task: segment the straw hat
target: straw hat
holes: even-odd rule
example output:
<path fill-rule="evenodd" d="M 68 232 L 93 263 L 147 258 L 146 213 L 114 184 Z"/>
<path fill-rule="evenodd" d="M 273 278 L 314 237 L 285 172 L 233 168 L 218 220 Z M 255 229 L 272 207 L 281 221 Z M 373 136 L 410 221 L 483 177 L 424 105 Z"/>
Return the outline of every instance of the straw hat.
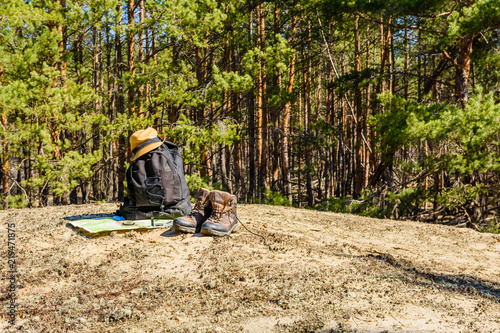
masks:
<path fill-rule="evenodd" d="M 131 150 L 134 155 L 130 158 L 132 162 L 141 156 L 157 148 L 163 144 L 164 137 L 158 137 L 158 134 L 156 130 L 152 128 L 145 128 L 147 129 L 140 130 L 133 133 L 129 139 L 130 143 Z"/>

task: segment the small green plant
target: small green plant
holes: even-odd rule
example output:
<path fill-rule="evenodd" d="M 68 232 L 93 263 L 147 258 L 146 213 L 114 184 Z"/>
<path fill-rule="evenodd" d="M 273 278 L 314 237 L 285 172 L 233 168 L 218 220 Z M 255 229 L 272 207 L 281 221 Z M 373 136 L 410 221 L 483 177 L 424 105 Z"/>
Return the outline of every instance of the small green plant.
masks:
<path fill-rule="evenodd" d="M 362 216 L 381 218 L 399 218 L 401 212 L 408 214 L 412 214 L 418 211 L 425 199 L 425 191 L 420 188 L 407 188 L 395 193 L 389 191 L 382 197 L 378 194 L 366 190 L 358 201 L 343 197 L 330 197 L 328 200 L 321 204 L 320 209 L 339 213 L 350 213 Z"/>
<path fill-rule="evenodd" d="M 258 198 L 252 198 L 248 199 L 249 203 L 262 204 L 272 205 L 279 206 L 292 206 L 291 201 L 284 197 L 284 196 L 277 192 L 275 192 L 269 189 L 265 189 L 264 196 L 262 199 Z M 296 207 L 298 206 L 293 206 Z"/>
<path fill-rule="evenodd" d="M 332 212 L 341 213 L 350 213 L 351 211 L 350 203 L 348 199 L 344 197 L 333 197 L 333 196 L 328 198 L 328 200 L 321 204 L 320 209 Z"/>
<path fill-rule="evenodd" d="M 196 173 L 195 173 L 191 175 L 185 175 L 186 181 L 188 185 L 189 191 L 192 196 L 197 194 L 198 193 L 198 189 L 202 187 L 207 189 L 212 190 L 213 188 L 209 186 L 209 176 L 201 177 Z"/>
<path fill-rule="evenodd" d="M 229 192 L 228 189 L 225 188 L 221 183 L 217 182 L 215 182 L 214 184 L 213 182 L 213 187 L 209 189 L 214 190 L 221 190 L 219 191 Z"/>
<path fill-rule="evenodd" d="M 465 207 L 471 207 L 474 202 L 476 201 L 478 196 L 481 195 L 487 194 L 487 189 L 485 185 L 481 183 L 474 185 L 465 185 L 461 184 L 447 189 L 443 191 L 437 197 L 437 202 L 441 205 L 450 209 Z"/>
<path fill-rule="evenodd" d="M 25 196 L 26 195 L 20 194 L 16 194 L 18 195 L 9 195 L 7 198 L 7 203 L 9 208 L 26 208 L 28 205 L 28 201 Z"/>
<path fill-rule="evenodd" d="M 265 194 L 265 203 L 269 205 L 288 206 L 292 205 L 291 204 L 290 200 L 284 197 L 284 196 L 277 192 L 275 192 L 269 189 L 266 189 Z"/>
<path fill-rule="evenodd" d="M 487 226 L 479 231 L 486 233 L 500 234 L 500 223 L 497 222 L 496 219 L 494 219 L 489 221 Z"/>

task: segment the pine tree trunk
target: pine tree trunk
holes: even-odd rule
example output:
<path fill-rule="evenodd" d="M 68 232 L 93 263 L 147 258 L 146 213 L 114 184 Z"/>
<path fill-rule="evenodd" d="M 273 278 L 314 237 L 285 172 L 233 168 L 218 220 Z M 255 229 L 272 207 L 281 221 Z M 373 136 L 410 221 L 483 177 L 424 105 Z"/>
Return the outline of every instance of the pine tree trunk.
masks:
<path fill-rule="evenodd" d="M 101 82 L 100 78 L 102 74 L 102 67 L 101 69 L 102 60 L 100 56 L 101 52 L 99 50 L 103 48 L 100 44 L 100 39 L 98 35 L 98 29 L 95 25 L 92 29 L 93 55 L 93 90 L 101 92 L 101 96 L 103 96 L 101 89 L 102 89 Z M 97 171 L 94 175 L 92 181 L 92 191 L 93 195 L 96 200 L 102 200 L 100 185 L 100 177 L 101 171 Z M 98 126 L 94 125 L 92 130 L 93 138 L 92 148 L 92 152 L 98 151 L 100 147 L 100 131 Z M 101 106 L 101 101 L 102 100 L 98 99 L 93 102 L 94 113 L 99 115 L 102 111 Z"/>
<path fill-rule="evenodd" d="M 195 68 L 197 82 L 200 86 L 204 84 L 205 83 L 205 79 L 204 75 L 205 71 L 204 64 L 204 60 L 202 56 L 202 51 L 201 47 L 197 47 L 195 48 L 195 52 L 196 70 Z M 196 121 L 200 124 L 202 124 L 205 119 L 205 107 L 202 103 L 201 105 L 197 107 Z"/>
<path fill-rule="evenodd" d="M 59 45 L 59 60 L 57 64 L 57 68 L 60 73 L 59 79 L 54 79 L 53 87 L 59 87 L 64 90 L 66 89 L 67 71 L 67 65 L 65 61 L 66 44 L 65 31 L 65 26 L 59 21 L 66 17 L 66 0 L 56 0 L 55 2 L 56 8 L 60 15 L 59 20 L 55 22 L 55 29 L 60 38 Z M 64 140 L 63 134 L 61 131 L 58 114 L 54 114 L 54 121 L 51 122 L 49 129 L 55 149 L 54 148 L 53 159 L 58 162 L 62 157 L 61 150 L 59 144 L 60 141 Z M 66 203 L 64 196 L 64 194 L 60 195 L 53 193 L 53 204 L 58 205 Z M 66 112 L 65 107 L 62 112 Z"/>
<path fill-rule="evenodd" d="M 323 174 L 325 170 L 325 162 L 321 155 L 322 153 L 325 159 L 328 159 L 328 151 L 321 153 L 319 149 L 314 149 L 314 158 L 316 162 L 320 167 L 320 171 L 318 174 L 318 183 L 317 187 L 318 191 L 318 195 L 317 196 L 318 200 L 322 200 L 323 198 L 322 182 L 323 178 Z M 317 74 L 316 76 L 318 80 L 317 85 L 316 91 L 317 91 L 316 97 L 315 120 L 317 124 L 320 122 L 320 115 L 322 96 L 321 91 L 322 93 L 322 77 L 323 75 L 321 65 L 322 62 L 319 62 L 317 69 Z M 325 190 L 326 193 L 326 187 Z"/>
<path fill-rule="evenodd" d="M 151 52 L 153 55 L 153 63 L 155 66 L 158 64 L 157 55 L 157 46 L 156 27 L 154 24 L 151 30 Z M 152 82 L 153 86 L 152 89 L 155 96 L 158 93 L 159 89 L 158 79 L 155 77 Z M 158 114 L 158 108 L 156 103 L 154 103 L 152 107 L 150 112 L 155 115 Z M 156 12 L 152 8 L 151 12 L 151 16 L 154 17 Z M 155 121 L 157 122 L 160 121 L 158 116 Z"/>
<path fill-rule="evenodd" d="M 249 155 L 248 161 L 249 165 L 248 167 L 249 171 L 249 180 L 248 199 L 252 200 L 255 196 L 256 178 L 256 164 L 255 166 L 256 158 L 255 146 L 256 136 L 260 134 L 256 129 L 256 123 L 255 119 L 256 115 L 256 106 L 254 105 L 255 97 L 252 90 L 248 95 L 248 109 L 249 115 L 248 119 L 249 139 L 248 147 Z M 250 12 L 249 19 L 249 36 L 250 46 L 253 47 L 253 16 Z M 256 89 L 260 88 L 257 81 Z"/>
<path fill-rule="evenodd" d="M 326 108 L 325 112 L 326 122 L 331 128 L 336 128 L 335 109 L 336 105 L 335 96 L 333 85 L 335 81 L 333 66 L 332 62 L 327 62 L 326 67 L 327 71 L 326 75 L 327 81 L 325 93 L 326 95 Z M 329 150 L 329 155 L 327 158 L 326 170 L 327 168 L 326 192 L 325 194 L 327 199 L 330 197 L 335 195 L 335 178 L 337 165 L 337 161 L 336 157 L 340 139 L 337 134 L 336 143 Z M 331 45 L 332 33 L 332 23 L 328 23 L 328 45 Z M 337 133 L 338 135 L 338 128 Z"/>
<path fill-rule="evenodd" d="M 10 185 L 9 178 L 10 163 L 9 150 L 9 143 L 8 138 L 5 136 L 0 139 L 2 143 L 1 148 L 0 160 L 2 163 L 2 176 L 1 180 L 2 188 L 0 199 L 3 199 L 2 206 L 0 206 L 4 209 L 8 209 L 8 205 L 9 185 Z M 1 113 L 1 123 L 2 127 L 5 131 L 9 128 L 8 125 L 8 121 L 6 112 Z M 4 66 L 0 64 L 0 87 L 3 87 L 4 83 Z"/>
<path fill-rule="evenodd" d="M 138 53 L 138 60 L 139 64 L 143 65 L 145 61 L 145 54 L 146 52 L 144 43 L 146 38 L 145 35 L 145 19 L 146 13 L 144 0 L 139 0 L 139 21 L 140 29 Z M 142 83 L 138 88 L 137 93 L 137 97 L 139 101 L 139 115 L 143 115 L 145 110 L 143 109 L 144 103 L 145 86 Z M 146 68 L 142 67 L 141 74 L 144 74 Z"/>
<path fill-rule="evenodd" d="M 265 76 L 265 62 L 264 58 L 259 58 L 260 65 L 258 77 L 257 116 L 258 132 L 257 136 L 258 144 L 257 158 L 258 162 L 259 186 L 260 198 L 263 199 L 264 192 L 267 187 L 266 181 L 267 171 L 267 137 L 268 131 L 267 129 L 268 109 L 266 104 L 265 106 L 266 81 Z M 265 51 L 265 3 L 262 3 L 258 9 L 258 46 L 262 53 Z"/>
<path fill-rule="evenodd" d="M 221 176 L 220 178 L 222 187 L 229 190 L 227 174 L 228 172 L 226 168 L 227 164 L 226 163 L 227 152 L 226 147 L 221 145 L 220 149 L 218 150 L 220 151 L 218 164 L 220 171 Z"/>
<path fill-rule="evenodd" d="M 271 190 L 278 191 L 279 173 L 280 142 L 280 135 L 278 131 L 279 126 L 281 104 L 273 106 L 272 117 L 271 115 L 273 126 L 272 138 L 273 144 L 273 156 L 272 160 L 271 181 Z M 279 24 L 280 22 L 279 17 L 280 13 L 279 2 L 275 2 L 274 19 L 274 26 L 273 30 L 275 37 L 279 32 Z M 273 81 L 273 85 L 277 91 L 281 93 L 282 79 L 281 74 L 277 74 L 277 77 Z"/>
<path fill-rule="evenodd" d="M 361 93 L 361 89 L 357 83 L 356 85 L 354 95 L 354 105 L 356 118 L 355 121 L 355 172 L 354 176 L 355 182 L 353 196 L 356 200 L 361 193 L 364 182 L 364 172 L 362 163 L 364 146 L 362 138 L 362 121 L 363 115 Z M 359 16 L 356 16 L 354 24 L 355 48 L 355 70 L 357 75 L 361 75 L 361 58 L 360 41 L 359 20 Z"/>
<path fill-rule="evenodd" d="M 390 38 L 390 31 L 389 27 L 387 30 L 387 34 L 384 34 L 384 25 L 380 24 L 381 46 L 380 74 L 382 76 L 380 88 L 380 93 L 385 93 L 385 92 L 387 88 L 387 84 L 388 78 L 385 77 L 386 66 L 386 62 L 388 62 L 389 55 L 388 57 L 389 51 L 388 45 Z M 381 16 L 381 21 L 383 21 L 383 16 Z"/>
<path fill-rule="evenodd" d="M 417 64 L 417 78 L 418 76 L 417 85 L 417 101 L 420 103 L 422 99 L 421 93 L 422 91 L 421 86 L 422 88 L 422 69 L 421 71 L 422 64 L 422 56 L 423 55 L 419 54 Z M 417 50 L 421 50 L 421 31 L 418 32 L 417 43 Z"/>
<path fill-rule="evenodd" d="M 246 193 L 245 192 L 244 182 L 242 182 L 242 169 L 241 164 L 242 166 L 241 149 L 242 149 L 240 141 L 236 141 L 234 145 L 233 152 L 234 176 L 234 190 L 235 194 L 239 197 L 241 197 L 242 193 Z"/>
<path fill-rule="evenodd" d="M 117 114 L 123 114 L 124 110 L 125 100 L 124 101 L 123 86 L 121 81 L 123 70 L 122 45 L 121 40 L 121 34 L 115 31 L 115 62 L 114 99 L 116 103 L 115 109 Z M 114 152 L 116 169 L 114 174 L 118 176 L 117 177 L 114 185 L 115 193 L 114 197 L 119 201 L 123 201 L 125 186 L 124 188 L 125 174 L 125 167 L 126 157 L 128 153 L 127 150 L 127 142 L 125 138 L 121 136 Z M 115 19 L 115 24 L 119 30 L 121 24 L 121 17 L 117 16 Z M 119 5 L 116 8 L 117 13 L 121 13 L 121 9 Z"/>
<path fill-rule="evenodd" d="M 409 47 L 408 32 L 408 28 L 405 28 L 404 31 L 404 83 L 403 81 L 404 88 L 404 97 L 406 101 L 410 97 L 408 96 L 409 90 Z M 403 166 L 402 171 L 402 181 L 403 187 L 407 188 L 408 175 L 407 168 Z M 403 146 L 403 159 L 406 163 L 409 148 Z M 406 27 L 408 24 L 408 19 L 406 16 L 404 21 Z"/>
<path fill-rule="evenodd" d="M 312 148 L 310 143 L 311 131 L 311 118 L 312 98 L 311 94 L 312 84 L 312 52 L 310 51 L 311 45 L 311 25 L 309 20 L 307 26 L 307 35 L 308 33 L 307 41 L 308 45 L 307 60 L 307 67 L 305 73 L 306 77 L 304 103 L 305 108 L 304 119 L 304 126 L 306 142 L 304 142 L 306 151 L 306 183 L 307 201 L 308 207 L 314 207 L 315 201 L 312 185 Z"/>
<path fill-rule="evenodd" d="M 409 86 L 409 45 L 408 32 L 408 28 L 404 28 L 404 51 L 405 49 L 404 58 L 404 96 L 405 100 L 408 100 Z M 406 16 L 404 21 L 406 27 L 408 24 L 408 19 Z"/>
<path fill-rule="evenodd" d="M 10 185 L 9 178 L 10 167 L 9 146 L 9 142 L 7 137 L 2 137 L 2 149 L 1 153 L 2 169 L 2 189 L 3 209 L 7 209 L 8 205 L 9 185 Z M 1 123 L 3 128 L 6 129 L 8 128 L 7 115 L 6 113 L 1 113 Z M 0 86 L 2 86 L 2 80 L 1 76 L 3 75 L 3 65 L 0 69 Z"/>
<path fill-rule="evenodd" d="M 105 16 L 105 36 L 106 66 L 106 70 L 107 112 L 110 123 L 114 123 L 115 118 L 114 107 L 112 103 L 113 93 L 113 87 L 111 77 L 112 70 L 111 65 L 111 52 L 112 48 L 110 34 L 109 19 L 107 13 Z M 115 178 L 114 168 L 115 164 L 113 158 L 113 147 L 116 142 L 109 142 L 108 146 L 103 152 L 105 159 L 109 161 L 106 166 L 104 173 L 106 176 L 106 182 L 107 186 L 104 190 L 106 194 L 106 200 L 115 200 L 114 192 Z"/>
<path fill-rule="evenodd" d="M 457 60 L 452 59 L 445 50 L 443 52 L 446 58 L 452 62 L 455 68 L 455 94 L 457 102 L 461 104 L 463 108 L 467 104 L 469 95 L 468 89 L 467 85 L 469 76 L 471 60 L 470 56 L 472 52 L 472 48 L 475 35 L 471 34 L 465 36 L 461 38 L 459 55 Z"/>
<path fill-rule="evenodd" d="M 257 92 L 255 106 L 255 114 L 256 138 L 257 142 L 256 151 L 256 166 L 258 178 L 257 184 L 260 198 L 261 194 L 264 176 L 261 174 L 263 170 L 261 166 L 263 157 L 262 154 L 263 145 L 262 130 L 263 122 L 262 118 L 263 116 L 262 107 L 263 107 L 262 103 L 263 99 L 262 94 L 263 76 L 262 63 L 259 57 L 259 71 L 257 75 L 256 82 L 256 90 Z M 262 44 L 261 41 L 262 35 L 261 16 L 263 16 L 263 11 L 261 7 L 265 4 L 262 4 L 257 7 L 257 47 L 260 48 Z"/>
<path fill-rule="evenodd" d="M 363 147 L 363 155 L 364 168 L 363 183 L 363 187 L 367 187 L 370 174 L 371 167 L 370 156 L 370 152 L 369 147 L 371 143 L 370 137 L 371 133 L 367 124 L 367 118 L 370 117 L 371 111 L 371 107 L 373 106 L 372 99 L 372 85 L 370 81 L 366 87 L 366 95 L 365 102 L 366 100 L 365 112 L 363 112 L 363 117 L 362 122 L 364 137 L 367 143 Z M 366 68 L 370 68 L 371 65 L 370 60 L 370 27 L 371 26 L 367 25 L 366 34 Z"/>
<path fill-rule="evenodd" d="M 128 70 L 131 80 L 128 84 L 128 114 L 131 115 L 136 113 L 135 96 L 135 88 L 133 82 L 132 82 L 135 76 L 135 32 L 134 34 L 135 24 L 134 16 L 135 10 L 135 0 L 128 0 L 127 7 L 128 20 L 127 35 L 127 62 Z"/>
<path fill-rule="evenodd" d="M 57 25 L 57 29 L 61 39 L 59 43 L 59 47 L 61 58 L 59 65 L 60 75 L 61 81 L 61 85 L 63 88 L 66 84 L 67 70 L 67 65 L 65 61 L 63 56 L 66 51 L 66 27 L 59 23 Z M 62 15 L 62 17 L 66 17 L 66 0 L 56 0 L 60 7 Z"/>
<path fill-rule="evenodd" d="M 291 102 L 289 99 L 285 105 L 283 113 L 283 127 L 282 131 L 283 135 L 281 151 L 283 182 L 286 196 L 291 203 L 293 199 L 290 175 L 289 144 L 291 109 Z M 294 49 L 290 60 L 288 85 L 287 90 L 289 96 L 292 94 L 295 77 L 295 65 L 296 53 L 295 49 L 296 45 L 296 18 L 294 14 L 291 19 L 291 29 L 292 33 L 291 40 L 291 45 Z"/>

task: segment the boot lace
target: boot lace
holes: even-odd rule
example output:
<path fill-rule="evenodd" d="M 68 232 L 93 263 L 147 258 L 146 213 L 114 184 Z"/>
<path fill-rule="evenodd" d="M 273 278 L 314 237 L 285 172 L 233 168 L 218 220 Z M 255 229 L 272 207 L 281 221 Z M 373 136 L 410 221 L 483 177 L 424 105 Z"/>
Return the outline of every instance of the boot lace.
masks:
<path fill-rule="evenodd" d="M 216 210 L 213 210 L 212 214 L 214 218 L 214 219 L 216 222 L 220 222 L 220 220 L 223 214 L 224 214 L 223 210 L 218 209 L 214 209 Z"/>
<path fill-rule="evenodd" d="M 189 215 L 190 216 L 194 216 L 194 214 L 199 213 L 201 214 L 203 209 L 203 208 L 199 201 L 197 201 L 194 207 Z"/>

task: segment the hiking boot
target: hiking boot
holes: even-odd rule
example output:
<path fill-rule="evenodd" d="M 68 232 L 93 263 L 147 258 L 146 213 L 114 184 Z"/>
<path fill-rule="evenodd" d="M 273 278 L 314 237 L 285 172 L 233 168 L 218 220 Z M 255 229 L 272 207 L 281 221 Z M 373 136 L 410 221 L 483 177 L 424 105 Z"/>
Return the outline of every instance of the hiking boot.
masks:
<path fill-rule="evenodd" d="M 203 223 L 207 220 L 210 215 L 212 211 L 212 207 L 208 198 L 210 191 L 204 188 L 200 188 L 197 195 L 197 200 L 194 208 L 191 213 L 187 216 L 181 217 L 174 219 L 173 224 L 174 229 L 185 232 L 190 233 L 196 233 L 200 232 L 201 227 Z"/>
<path fill-rule="evenodd" d="M 201 233 L 208 235 L 223 236 L 228 235 L 239 227 L 236 210 L 237 206 L 237 200 L 236 196 L 226 192 L 215 190 L 210 192 L 209 198 L 212 208 L 212 213 L 208 220 L 204 222 L 201 229 Z"/>

